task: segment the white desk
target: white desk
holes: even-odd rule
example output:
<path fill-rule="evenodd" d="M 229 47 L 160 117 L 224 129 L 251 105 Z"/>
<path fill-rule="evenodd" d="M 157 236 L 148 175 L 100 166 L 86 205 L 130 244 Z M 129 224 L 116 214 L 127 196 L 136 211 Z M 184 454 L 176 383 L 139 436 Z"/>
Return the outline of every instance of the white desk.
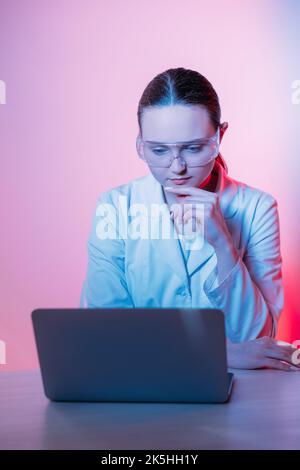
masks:
<path fill-rule="evenodd" d="M 137 449 L 284 449 L 300 449 L 300 372 L 287 372 L 271 370 L 240 371 L 232 370 L 236 377 L 230 402 L 226 404 L 209 405 L 201 404 L 89 403 L 56 403 L 48 401 L 44 396 L 39 371 L 13 372 L 0 372 L 0 449 Z"/>

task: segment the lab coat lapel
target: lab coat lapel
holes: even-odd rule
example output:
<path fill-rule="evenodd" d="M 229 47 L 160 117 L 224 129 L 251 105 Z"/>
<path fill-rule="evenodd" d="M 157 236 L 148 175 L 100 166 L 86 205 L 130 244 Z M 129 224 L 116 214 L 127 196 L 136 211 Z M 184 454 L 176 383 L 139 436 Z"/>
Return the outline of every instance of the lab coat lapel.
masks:
<path fill-rule="evenodd" d="M 190 276 L 197 270 L 201 268 L 214 254 L 215 252 L 211 244 L 204 240 L 203 245 L 200 249 L 191 249 L 187 263 L 187 267 L 189 275 Z"/>

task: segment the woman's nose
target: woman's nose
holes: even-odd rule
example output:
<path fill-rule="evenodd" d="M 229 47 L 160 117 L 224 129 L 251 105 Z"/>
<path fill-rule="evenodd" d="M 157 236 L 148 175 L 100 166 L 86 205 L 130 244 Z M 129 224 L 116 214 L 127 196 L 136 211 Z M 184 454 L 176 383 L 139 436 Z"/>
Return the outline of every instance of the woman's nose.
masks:
<path fill-rule="evenodd" d="M 181 158 L 179 154 L 177 154 L 175 158 L 173 160 L 171 166 L 171 170 L 175 171 L 176 172 L 182 171 L 182 169 L 185 169 L 186 165 L 186 164 L 185 160 Z"/>

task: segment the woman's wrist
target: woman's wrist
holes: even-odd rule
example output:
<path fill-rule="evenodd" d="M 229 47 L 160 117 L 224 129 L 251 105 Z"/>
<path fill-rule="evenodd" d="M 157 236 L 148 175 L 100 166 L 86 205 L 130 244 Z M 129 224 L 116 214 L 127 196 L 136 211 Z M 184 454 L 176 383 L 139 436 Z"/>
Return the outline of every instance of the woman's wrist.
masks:
<path fill-rule="evenodd" d="M 214 246 L 217 258 L 218 275 L 219 283 L 221 283 L 226 277 L 230 272 L 236 264 L 239 258 L 239 254 L 233 244 L 231 240 L 220 238 L 218 242 Z"/>

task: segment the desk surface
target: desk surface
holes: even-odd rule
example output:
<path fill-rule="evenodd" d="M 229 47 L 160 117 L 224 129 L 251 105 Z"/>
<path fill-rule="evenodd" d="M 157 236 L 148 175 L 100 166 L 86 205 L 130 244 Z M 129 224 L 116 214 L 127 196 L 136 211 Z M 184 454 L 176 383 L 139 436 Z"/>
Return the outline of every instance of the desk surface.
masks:
<path fill-rule="evenodd" d="M 0 372 L 0 449 L 137 449 L 296 449 L 300 449 L 300 372 L 289 372 L 270 370 L 232 370 L 236 377 L 230 402 L 223 404 L 173 404 L 133 403 L 56 403 L 48 401 L 44 395 L 39 371 L 19 372 Z"/>

